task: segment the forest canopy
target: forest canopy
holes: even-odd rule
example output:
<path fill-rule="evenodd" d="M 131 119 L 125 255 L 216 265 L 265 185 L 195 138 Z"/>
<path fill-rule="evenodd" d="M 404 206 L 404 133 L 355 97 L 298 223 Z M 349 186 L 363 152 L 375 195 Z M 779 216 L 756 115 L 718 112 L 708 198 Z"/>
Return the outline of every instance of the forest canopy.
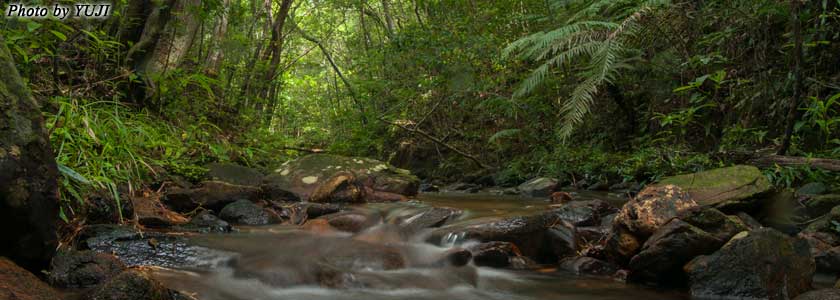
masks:
<path fill-rule="evenodd" d="M 314 152 L 376 157 L 411 170 L 428 180 L 457 181 L 489 176 L 496 185 L 513 185 L 536 176 L 560 177 L 567 181 L 650 182 L 664 176 L 738 163 L 774 154 L 829 159 L 840 159 L 840 114 L 840 0 L 802 1 L 525 0 L 507 1 L 449 0 L 122 0 L 113 2 L 113 16 L 98 19 L 2 18 L 0 32 L 20 72 L 41 106 L 62 177 L 61 190 L 65 203 L 80 202 L 93 190 L 137 190 L 164 172 L 190 180 L 200 178 L 209 162 L 233 162 L 267 170 L 292 157 Z M 836 172 L 768 162 L 763 171 L 778 185 L 788 187 L 810 181 L 837 182 Z"/>

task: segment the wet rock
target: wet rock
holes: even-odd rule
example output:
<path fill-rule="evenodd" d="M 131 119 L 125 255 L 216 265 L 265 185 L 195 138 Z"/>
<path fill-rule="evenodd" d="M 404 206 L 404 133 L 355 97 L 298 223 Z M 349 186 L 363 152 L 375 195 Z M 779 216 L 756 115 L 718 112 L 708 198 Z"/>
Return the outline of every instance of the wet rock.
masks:
<path fill-rule="evenodd" d="M 366 201 L 371 202 L 404 202 L 410 200 L 406 196 L 399 194 L 381 191 L 374 190 L 370 188 L 365 187 L 366 192 L 365 193 Z"/>
<path fill-rule="evenodd" d="M 279 223 L 282 221 L 279 216 L 268 210 L 248 200 L 243 199 L 229 204 L 223 208 L 219 214 L 220 218 L 226 221 L 234 224 L 251 225 L 265 225 Z"/>
<path fill-rule="evenodd" d="M 481 186 L 477 185 L 478 184 L 462 183 L 454 183 L 444 187 L 443 190 L 447 192 L 473 193 L 477 193 L 481 190 Z"/>
<path fill-rule="evenodd" d="M 694 207 L 679 214 L 678 218 L 683 221 L 696 227 L 699 229 L 709 233 L 722 243 L 729 240 L 733 236 L 741 232 L 751 230 L 737 216 L 728 216 L 716 209 L 711 207 Z"/>
<path fill-rule="evenodd" d="M 836 288 L 828 288 L 826 289 L 822 289 L 810 291 L 800 295 L 793 300 L 833 300 L 840 299 L 840 289 Z"/>
<path fill-rule="evenodd" d="M 302 230 L 304 230 L 319 234 L 332 234 L 338 232 L 338 230 L 331 226 L 326 219 L 313 219 L 305 222 L 301 227 Z"/>
<path fill-rule="evenodd" d="M 628 280 L 633 282 L 652 283 L 667 285 L 682 285 L 686 280 L 682 267 L 695 257 L 712 253 L 722 246 L 724 241 L 690 224 L 678 219 L 674 219 L 662 227 L 644 243 L 640 252 L 631 259 L 628 266 L 629 272 Z"/>
<path fill-rule="evenodd" d="M 382 219 L 381 215 L 373 214 L 368 212 L 354 211 L 343 211 L 336 213 L 330 214 L 319 217 L 318 219 L 325 219 L 333 227 L 342 231 L 356 233 L 380 223 L 381 223 Z"/>
<path fill-rule="evenodd" d="M 437 186 L 433 184 L 427 183 L 421 183 L 419 187 L 419 192 L 429 193 L 434 192 L 439 192 L 440 190 L 441 189 Z"/>
<path fill-rule="evenodd" d="M 804 233 L 799 233 L 797 237 L 806 241 L 809 245 L 811 254 L 814 258 L 817 270 L 817 271 L 827 273 L 840 273 L 840 240 L 833 234 L 822 232 L 802 232 Z"/>
<path fill-rule="evenodd" d="M 603 200 L 590 200 L 588 201 L 574 201 L 556 206 L 552 205 L 553 209 L 548 212 L 560 219 L 566 221 L 575 226 L 596 226 L 600 224 L 602 217 L 615 213 L 619 210 Z"/>
<path fill-rule="evenodd" d="M 615 219 L 615 223 L 620 224 L 631 233 L 642 239 L 642 240 L 654 233 L 658 228 L 677 216 L 682 212 L 698 205 L 687 193 L 682 191 L 679 187 L 672 185 L 663 185 L 661 186 L 652 186 L 645 189 L 630 201 L 624 205 Z"/>
<path fill-rule="evenodd" d="M 119 204 L 110 192 L 97 192 L 87 198 L 85 222 L 89 224 L 115 224 L 119 223 L 123 220 L 131 220 L 134 215 L 134 207 L 132 201 L 120 201 Z"/>
<path fill-rule="evenodd" d="M 445 207 L 433 207 L 407 218 L 400 220 L 399 225 L 404 230 L 409 233 L 415 233 L 424 229 L 438 227 L 442 226 L 446 223 L 459 217 L 463 212 L 457 209 Z"/>
<path fill-rule="evenodd" d="M 773 229 L 765 228 L 739 233 L 714 254 L 696 257 L 683 268 L 690 278 L 690 289 L 692 297 L 707 298 L 726 298 L 783 299 L 794 298 L 810 289 L 815 266 L 806 242 L 802 240 L 791 238 Z"/>
<path fill-rule="evenodd" d="M 219 211 L 227 205 L 241 199 L 245 199 L 253 201 L 258 200 L 261 192 L 260 188 L 249 186 L 235 185 L 218 181 L 204 181 L 199 186 L 191 189 L 177 189 L 167 192 L 162 201 L 162 202 L 175 211 L 183 213 L 189 212 L 201 207 L 215 211 Z"/>
<path fill-rule="evenodd" d="M 305 212 L 309 218 L 316 218 L 321 216 L 338 212 L 341 210 L 341 207 L 335 204 L 313 203 L 301 203 L 300 206 L 305 208 Z"/>
<path fill-rule="evenodd" d="M 88 288 L 99 284 L 110 278 L 115 276 L 123 271 L 126 267 L 121 261 L 112 255 L 90 251 L 67 251 L 60 252 L 52 259 L 48 280 L 54 286 L 62 288 Z"/>
<path fill-rule="evenodd" d="M 255 186 L 259 186 L 264 178 L 263 174 L 255 169 L 235 164 L 227 163 L 211 163 L 206 166 L 208 170 L 207 177 L 211 180 L 224 182 L 236 185 Z"/>
<path fill-rule="evenodd" d="M 739 212 L 736 216 L 741 222 L 743 224 L 749 229 L 747 230 L 752 230 L 764 227 L 763 225 L 750 215 L 746 213 L 742 212 Z"/>
<path fill-rule="evenodd" d="M 585 275 L 608 276 L 615 274 L 618 270 L 617 266 L 611 263 L 593 258 L 578 256 L 576 257 L 568 257 L 560 260 L 559 264 L 559 268 L 577 275 Z"/>
<path fill-rule="evenodd" d="M 524 255 L 535 258 L 539 258 L 551 252 L 551 247 L 546 238 L 546 232 L 550 224 L 546 217 L 542 215 L 521 216 L 498 219 L 489 219 L 477 220 L 472 222 L 447 226 L 436 229 L 428 237 L 427 241 L 438 244 L 457 244 L 469 240 L 473 240 L 482 242 L 499 241 L 510 242 L 518 246 Z"/>
<path fill-rule="evenodd" d="M 836 226 L 840 223 L 840 206 L 836 206 L 827 214 L 821 217 L 817 220 L 808 225 L 802 232 L 811 233 L 821 232 L 836 235 L 840 234 L 840 226 Z"/>
<path fill-rule="evenodd" d="M 638 184 L 631 181 L 622 181 L 624 182 L 614 184 L 609 187 L 609 190 L 615 192 L 627 192 L 633 189 L 633 188 Z"/>
<path fill-rule="evenodd" d="M 195 216 L 185 225 L 178 228 L 182 230 L 193 231 L 204 233 L 227 233 L 233 230 L 232 226 L 227 222 L 214 215 L 208 211 L 204 210 Z"/>
<path fill-rule="evenodd" d="M 557 179 L 541 177 L 532 179 L 523 183 L 518 186 L 518 190 L 524 195 L 532 197 L 547 197 L 553 193 L 558 187 L 558 183 Z"/>
<path fill-rule="evenodd" d="M 91 225 L 86 227 L 79 233 L 79 244 L 82 249 L 87 249 L 102 253 L 113 254 L 128 266 L 157 266 L 174 268 L 195 267 L 213 267 L 232 258 L 234 254 L 227 252 L 215 250 L 190 244 L 183 236 L 171 235 L 154 232 L 142 232 L 132 227 L 116 225 Z"/>
<path fill-rule="evenodd" d="M 137 219 L 140 224 L 145 226 L 154 228 L 167 227 L 184 224 L 188 222 L 188 219 L 182 215 L 170 210 L 161 203 L 153 196 L 146 197 L 129 197 L 130 202 L 134 208 Z"/>
<path fill-rule="evenodd" d="M 626 265 L 632 257 L 638 253 L 642 246 L 642 241 L 621 225 L 613 227 L 607 236 L 604 246 L 599 249 L 596 248 L 596 253 L 601 254 L 595 257 L 600 257 L 602 256 L 609 261 L 622 265 Z"/>
<path fill-rule="evenodd" d="M 696 173 L 667 177 L 661 180 L 657 185 L 676 185 L 691 196 L 689 197 L 700 205 L 712 206 L 726 212 L 756 209 L 759 205 L 761 196 L 771 190 L 771 185 L 759 169 L 753 166 L 740 165 L 716 169 Z"/>
<path fill-rule="evenodd" d="M 272 201 L 285 202 L 297 202 L 301 201 L 298 195 L 290 191 L 284 189 L 284 187 L 278 185 L 270 182 L 264 183 L 259 186 L 260 188 L 261 195 L 264 199 Z"/>
<path fill-rule="evenodd" d="M 514 257 L 521 256 L 519 249 L 514 244 L 507 242 L 488 242 L 471 245 L 467 249 L 471 252 L 475 266 L 484 266 L 498 268 L 505 268 L 511 266 L 511 258 Z"/>
<path fill-rule="evenodd" d="M 555 192 L 551 194 L 549 198 L 551 203 L 556 204 L 565 204 L 570 202 L 574 199 L 573 198 L 570 193 L 564 192 Z"/>
<path fill-rule="evenodd" d="M 501 194 L 504 195 L 519 195 L 520 193 L 520 192 L 517 188 L 513 187 L 515 188 L 506 188 L 502 190 Z"/>
<path fill-rule="evenodd" d="M 175 300 L 175 292 L 168 289 L 145 272 L 138 269 L 129 269 L 112 278 L 104 284 L 97 288 L 90 294 L 89 299 L 96 300 Z"/>
<path fill-rule="evenodd" d="M 0 298 L 12 300 L 50 300 L 61 299 L 55 291 L 45 283 L 41 281 L 33 274 L 17 265 L 5 257 L 0 257 Z"/>
<path fill-rule="evenodd" d="M 587 190 L 594 191 L 604 191 L 608 190 L 610 186 L 608 181 L 601 180 L 586 187 Z"/>
<path fill-rule="evenodd" d="M 440 256 L 432 265 L 437 267 L 446 266 L 463 266 L 469 263 L 472 258 L 472 253 L 466 249 L 454 248 L 443 252 Z"/>
<path fill-rule="evenodd" d="M 292 192 L 303 200 L 307 200 L 323 182 L 339 173 L 347 172 L 353 175 L 358 183 L 373 190 L 409 196 L 416 196 L 419 185 L 419 179 L 408 171 L 394 167 L 386 163 L 368 158 L 348 157 L 326 154 L 312 154 L 285 163 L 264 179 L 264 184 L 271 187 Z"/>
<path fill-rule="evenodd" d="M 829 190 L 824 183 L 818 182 L 811 182 L 802 186 L 796 190 L 796 196 L 811 196 L 820 195 L 825 193 Z"/>
<path fill-rule="evenodd" d="M 569 223 L 562 220 L 550 226 L 546 231 L 546 239 L 549 245 L 551 252 L 555 258 L 560 258 L 575 255 L 581 246 L 577 228 Z"/>
<path fill-rule="evenodd" d="M 811 197 L 803 202 L 804 205 L 809 217 L 815 218 L 826 214 L 830 212 L 833 207 L 840 206 L 840 194 L 829 194 L 825 195 L 818 195 Z"/>
<path fill-rule="evenodd" d="M 366 188 L 360 184 L 352 173 L 346 172 L 338 172 L 331 177 L 323 181 L 313 192 L 310 197 L 309 201 L 316 203 L 363 203 L 366 199 Z"/>

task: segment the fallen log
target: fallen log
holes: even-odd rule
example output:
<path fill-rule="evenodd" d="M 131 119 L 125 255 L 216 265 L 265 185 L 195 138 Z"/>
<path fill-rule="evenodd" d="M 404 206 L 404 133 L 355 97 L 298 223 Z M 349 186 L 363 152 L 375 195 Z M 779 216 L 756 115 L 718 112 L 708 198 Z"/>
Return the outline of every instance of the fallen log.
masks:
<path fill-rule="evenodd" d="M 766 156 L 757 157 L 748 161 L 749 164 L 764 168 L 777 166 L 787 166 L 791 167 L 800 166 L 808 166 L 808 167 L 821 169 L 829 171 L 840 171 L 840 160 L 833 159 L 817 158 L 801 157 L 778 155 L 768 155 Z"/>

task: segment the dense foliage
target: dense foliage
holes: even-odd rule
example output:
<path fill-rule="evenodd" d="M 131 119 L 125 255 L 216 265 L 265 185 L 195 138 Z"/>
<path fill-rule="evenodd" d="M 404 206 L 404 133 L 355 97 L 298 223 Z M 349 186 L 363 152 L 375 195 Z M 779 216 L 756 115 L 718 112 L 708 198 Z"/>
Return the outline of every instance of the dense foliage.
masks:
<path fill-rule="evenodd" d="M 89 190 L 106 189 L 118 195 L 121 188 L 137 189 L 163 172 L 199 179 L 204 164 L 214 161 L 230 161 L 268 169 L 289 158 L 317 148 L 336 153 L 380 157 L 430 178 L 459 181 L 469 172 L 490 168 L 498 184 L 513 184 L 537 175 L 557 176 L 568 180 L 651 181 L 661 176 L 739 162 L 747 156 L 781 150 L 790 155 L 840 159 L 840 67 L 840 0 L 792 1 L 520 0 L 515 1 L 435 0 L 265 0 L 187 0 L 121 1 L 116 2 L 115 16 L 102 20 L 2 19 L 2 33 L 22 73 L 41 102 L 64 176 L 64 199 L 82 199 Z M 781 186 L 811 181 L 835 182 L 836 174 L 804 168 L 776 167 L 766 171 Z"/>

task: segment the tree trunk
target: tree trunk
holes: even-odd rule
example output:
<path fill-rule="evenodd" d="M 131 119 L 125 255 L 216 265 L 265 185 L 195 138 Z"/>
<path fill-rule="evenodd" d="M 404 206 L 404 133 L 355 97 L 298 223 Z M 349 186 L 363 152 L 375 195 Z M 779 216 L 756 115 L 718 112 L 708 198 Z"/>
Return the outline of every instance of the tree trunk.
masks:
<path fill-rule="evenodd" d="M 785 155 L 790 146 L 791 140 L 798 113 L 797 110 L 801 96 L 802 82 L 801 67 L 803 58 L 802 47 L 803 40 L 801 32 L 801 27 L 799 15 L 800 11 L 800 0 L 790 0 L 791 8 L 794 44 L 794 66 L 793 71 L 794 79 L 793 94 L 787 116 L 786 126 L 782 144 L 777 153 L 779 155 Z"/>
<path fill-rule="evenodd" d="M 211 43 L 206 62 L 206 72 L 214 76 L 218 74 L 220 69 L 224 54 L 222 47 L 222 41 L 226 34 L 228 25 L 228 7 L 230 3 L 230 0 L 223 0 L 222 10 L 213 33 L 213 38 L 211 39 Z"/>
<path fill-rule="evenodd" d="M 271 32 L 271 41 L 267 52 L 270 56 L 270 61 L 266 72 L 263 79 L 263 83 L 268 87 L 272 86 L 271 82 L 276 78 L 282 54 L 285 37 L 283 31 L 285 23 L 290 11 L 293 0 L 282 0 L 280 10 L 275 17 Z M 261 94 L 264 99 L 267 99 L 269 95 L 269 89 L 263 88 Z"/>
<path fill-rule="evenodd" d="M 36 272 L 47 266 L 57 246 L 56 228 L 58 217 L 58 207 L 57 168 L 46 131 L 40 109 L 16 69 L 4 40 L 0 35 L 0 69 L 5 71 L 0 73 L 0 245 L 0 256 L 7 256 L 29 270 Z"/>

